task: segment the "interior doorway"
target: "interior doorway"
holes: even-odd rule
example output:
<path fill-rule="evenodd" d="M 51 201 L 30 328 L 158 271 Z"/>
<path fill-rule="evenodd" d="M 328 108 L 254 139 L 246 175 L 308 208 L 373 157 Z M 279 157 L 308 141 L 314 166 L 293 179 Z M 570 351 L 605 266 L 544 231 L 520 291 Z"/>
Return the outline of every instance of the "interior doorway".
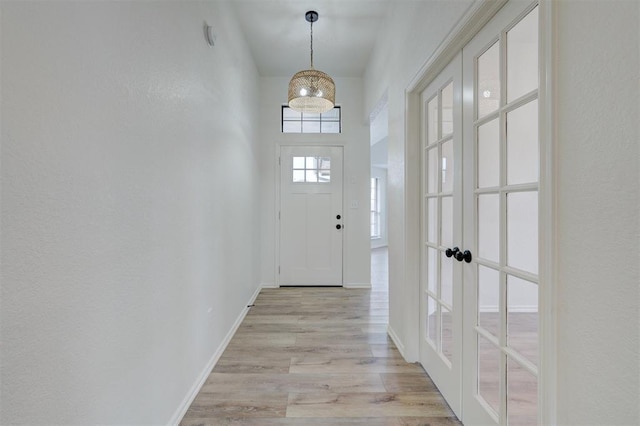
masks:
<path fill-rule="evenodd" d="M 387 215 L 387 180 L 388 158 L 388 109 L 386 95 L 379 102 L 370 116 L 370 174 L 370 226 L 371 248 L 371 282 L 373 290 L 388 292 L 388 238 Z"/>

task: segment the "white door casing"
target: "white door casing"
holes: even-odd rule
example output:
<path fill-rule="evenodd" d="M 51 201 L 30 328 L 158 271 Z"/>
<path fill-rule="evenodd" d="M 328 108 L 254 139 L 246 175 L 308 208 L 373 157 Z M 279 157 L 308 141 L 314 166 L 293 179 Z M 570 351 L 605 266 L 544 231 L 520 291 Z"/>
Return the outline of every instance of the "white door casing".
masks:
<path fill-rule="evenodd" d="M 280 155 L 279 266 L 278 285 L 323 286 L 343 286 L 343 229 L 344 225 L 343 204 L 343 148 L 334 146 L 281 146 Z"/>

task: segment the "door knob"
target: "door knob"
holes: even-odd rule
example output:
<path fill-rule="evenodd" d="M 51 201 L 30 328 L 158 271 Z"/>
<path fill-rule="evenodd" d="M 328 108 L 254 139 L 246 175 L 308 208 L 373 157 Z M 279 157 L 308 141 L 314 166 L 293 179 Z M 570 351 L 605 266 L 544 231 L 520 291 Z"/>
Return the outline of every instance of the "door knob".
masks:
<path fill-rule="evenodd" d="M 445 252 L 445 255 L 449 258 L 456 255 L 458 252 L 459 254 L 459 248 L 457 247 L 452 248 L 454 249 L 447 248 Z"/>
<path fill-rule="evenodd" d="M 342 227 L 340 224 L 337 224 L 336 227 L 336 229 L 340 230 Z"/>
<path fill-rule="evenodd" d="M 470 263 L 472 259 L 472 255 L 470 251 L 468 250 L 463 251 L 465 252 L 457 251 L 455 254 L 455 259 L 462 263 L 463 259 L 466 263 Z"/>

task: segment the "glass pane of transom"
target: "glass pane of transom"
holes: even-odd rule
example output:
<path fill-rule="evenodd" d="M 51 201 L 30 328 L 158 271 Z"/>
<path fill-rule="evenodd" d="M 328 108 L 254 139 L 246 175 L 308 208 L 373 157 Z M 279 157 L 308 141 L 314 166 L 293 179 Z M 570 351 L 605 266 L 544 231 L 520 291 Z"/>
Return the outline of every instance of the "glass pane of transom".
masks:
<path fill-rule="evenodd" d="M 500 373 L 501 353 L 500 349 L 487 339 L 478 334 L 478 392 L 481 398 L 485 400 L 492 409 L 498 414 L 500 410 Z"/>
<path fill-rule="evenodd" d="M 442 154 L 440 163 L 441 169 L 441 192 L 453 192 L 454 168 L 453 147 L 453 143 L 452 139 L 442 143 L 442 149 L 441 147 Z"/>
<path fill-rule="evenodd" d="M 538 141 L 538 102 L 535 100 L 507 113 L 507 184 L 532 183 L 538 181 L 538 160 L 539 156 Z"/>
<path fill-rule="evenodd" d="M 536 366 L 538 363 L 538 287 L 536 283 L 531 282 L 509 275 L 507 278 L 507 338 L 508 346 L 512 348 L 524 356 Z"/>
<path fill-rule="evenodd" d="M 302 121 L 302 133 L 320 133 L 320 122 L 318 121 Z"/>
<path fill-rule="evenodd" d="M 283 119 L 286 120 L 295 120 L 300 121 L 301 119 L 301 113 L 290 108 L 286 107 L 282 109 Z"/>
<path fill-rule="evenodd" d="M 333 121 L 338 121 L 340 117 L 340 109 L 336 108 L 334 108 L 322 114 L 321 113 L 322 121 L 326 121 L 335 120 Z"/>
<path fill-rule="evenodd" d="M 438 126 L 437 128 L 438 120 L 438 99 L 439 98 L 435 97 L 429 101 L 427 105 L 427 143 L 430 144 L 438 140 Z"/>
<path fill-rule="evenodd" d="M 282 123 L 283 129 L 283 133 L 301 133 L 301 122 L 299 121 L 285 121 Z"/>
<path fill-rule="evenodd" d="M 451 82 L 443 89 L 441 94 L 442 100 L 441 122 L 442 136 L 443 137 L 452 133 L 453 133 L 453 82 Z"/>
<path fill-rule="evenodd" d="M 497 110 L 499 106 L 500 98 L 500 77 L 499 44 L 495 43 L 478 58 L 477 67 L 478 67 L 476 99 L 477 99 L 477 113 L 478 119 Z"/>
<path fill-rule="evenodd" d="M 507 422 L 509 426 L 520 425 L 537 425 L 537 378 L 511 358 L 508 358 L 507 365 Z"/>
<path fill-rule="evenodd" d="M 478 325 L 498 338 L 500 334 L 499 285 L 499 271 L 480 265 L 478 267 Z"/>
<path fill-rule="evenodd" d="M 499 121 L 497 118 L 482 125 L 478 128 L 477 167 L 477 188 L 495 187 L 499 185 L 500 167 L 499 132 Z"/>
<path fill-rule="evenodd" d="M 329 134 L 334 133 L 340 133 L 340 123 L 338 122 L 322 122 L 321 125 L 321 132 Z"/>
<path fill-rule="evenodd" d="M 510 102 L 538 88 L 538 8 L 536 7 L 514 27 L 507 34 L 506 44 L 507 46 L 507 101 Z"/>
<path fill-rule="evenodd" d="M 537 191 L 530 191 L 528 192 L 518 192 L 507 194 L 507 264 L 512 267 L 536 274 L 538 273 L 538 196 Z"/>
<path fill-rule="evenodd" d="M 478 224 L 477 228 L 478 236 L 478 255 L 480 258 L 496 262 L 499 262 L 499 240 L 500 236 L 499 229 L 499 194 L 484 194 L 478 196 Z"/>

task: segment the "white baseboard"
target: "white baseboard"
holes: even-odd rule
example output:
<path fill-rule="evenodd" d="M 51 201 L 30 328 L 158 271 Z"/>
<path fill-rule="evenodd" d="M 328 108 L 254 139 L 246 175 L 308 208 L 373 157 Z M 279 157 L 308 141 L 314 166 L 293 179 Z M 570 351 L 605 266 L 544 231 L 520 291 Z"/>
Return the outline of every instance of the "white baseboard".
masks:
<path fill-rule="evenodd" d="M 247 314 L 249 308 L 244 308 L 241 312 L 218 348 L 214 353 L 174 414 L 168 424 L 171 425 L 178 425 L 202 387 L 231 340 Z M 247 304 L 252 306 L 263 286 L 259 286 L 249 300 Z"/>
<path fill-rule="evenodd" d="M 344 283 L 343 286 L 346 289 L 371 289 L 371 283 Z"/>
<path fill-rule="evenodd" d="M 387 332 L 390 337 L 396 346 L 403 358 L 406 360 L 404 344 L 401 341 L 391 326 L 392 325 L 388 325 L 387 330 Z"/>
<path fill-rule="evenodd" d="M 275 288 L 279 288 L 279 286 L 277 284 L 273 283 L 262 283 L 260 286 L 260 288 L 266 288 L 270 289 Z"/>

